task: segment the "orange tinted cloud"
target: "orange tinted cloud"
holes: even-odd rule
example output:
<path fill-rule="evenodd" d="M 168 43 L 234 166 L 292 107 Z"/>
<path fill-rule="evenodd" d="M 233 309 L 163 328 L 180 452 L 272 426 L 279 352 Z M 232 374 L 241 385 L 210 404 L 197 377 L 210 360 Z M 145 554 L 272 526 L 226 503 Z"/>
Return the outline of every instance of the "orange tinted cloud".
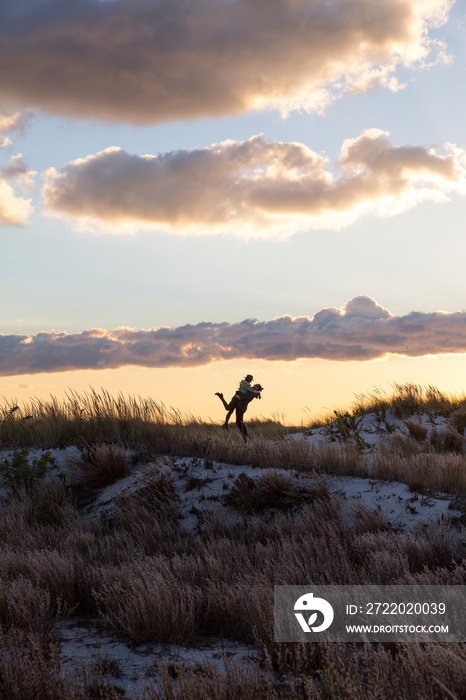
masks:
<path fill-rule="evenodd" d="M 236 114 L 259 108 L 322 110 L 341 94 L 360 92 L 381 85 L 397 91 L 396 66 L 421 65 L 444 54 L 444 48 L 429 37 L 429 29 L 446 21 L 453 0 L 244 0 L 20 0 L 2 0 L 0 7 L 0 94 L 5 102 L 39 108 L 48 113 L 140 123 Z"/>
<path fill-rule="evenodd" d="M 31 112 L 26 110 L 22 112 L 0 112 L 0 133 L 7 133 L 17 131 L 24 134 L 27 128 L 27 127 L 33 116 Z"/>
<path fill-rule="evenodd" d="M 16 195 L 12 187 L 4 180 L 0 179 L 0 225 L 7 225 L 20 226 L 25 224 L 32 212 L 32 207 L 29 200 Z"/>
<path fill-rule="evenodd" d="M 0 375 L 14 375 L 89 369 L 104 369 L 128 366 L 153 367 L 194 367 L 236 358 L 290 361 L 307 358 L 318 358 L 342 361 L 366 361 L 384 357 L 388 354 L 416 357 L 466 352 L 466 312 L 447 313 L 443 312 L 420 313 L 413 312 L 404 316 L 395 316 L 367 296 L 362 295 L 349 301 L 341 308 L 322 309 L 312 317 L 279 317 L 266 322 L 250 319 L 236 324 L 207 322 L 175 328 L 140 330 L 121 328 L 111 331 L 93 329 L 77 334 L 43 332 L 31 337 L 16 335 L 0 335 Z"/>
<path fill-rule="evenodd" d="M 33 179 L 36 173 L 29 170 L 22 154 L 16 154 L 5 164 L 0 166 L 0 225 L 24 225 L 32 212 L 30 200 L 19 197 L 13 188 L 18 186 L 27 190 L 32 189 Z M 26 125 L 30 118 L 28 113 L 0 113 L 0 149 L 12 146 L 12 141 L 4 134 L 16 131 L 24 132 Z"/>
<path fill-rule="evenodd" d="M 44 200 L 49 211 L 77 219 L 116 228 L 146 226 L 184 233 L 216 233 L 226 231 L 246 237 L 287 236 L 299 230 L 314 228 L 341 229 L 366 214 L 393 215 L 426 200 L 445 201 L 448 192 L 465 192 L 465 172 L 463 152 L 449 145 L 443 155 L 432 148 L 391 145 L 387 132 L 371 129 L 343 143 L 338 166 L 341 173 L 337 178 L 329 168 L 326 159 L 301 143 L 266 142 L 260 134 L 242 142 L 228 140 L 202 149 L 176 151 L 159 155 L 137 156 L 115 147 L 69 163 L 60 170 L 52 168 L 45 173 Z"/>

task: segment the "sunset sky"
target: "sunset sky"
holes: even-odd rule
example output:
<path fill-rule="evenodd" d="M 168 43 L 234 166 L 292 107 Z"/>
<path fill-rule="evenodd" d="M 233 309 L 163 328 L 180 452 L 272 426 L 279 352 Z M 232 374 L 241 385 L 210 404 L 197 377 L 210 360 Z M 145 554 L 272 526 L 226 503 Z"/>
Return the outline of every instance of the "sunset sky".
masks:
<path fill-rule="evenodd" d="M 250 373 L 266 388 L 247 415 L 278 416 L 296 423 L 351 403 L 355 395 L 409 381 L 456 393 L 466 392 L 466 127 L 466 4 L 456 0 L 162 0 L 2 0 L 0 7 L 0 231 L 2 251 L 0 349 L 0 396 L 19 401 L 93 388 L 153 397 L 186 413 L 221 421 L 224 412 L 213 392 L 222 390 L 229 399 L 243 375 Z"/>

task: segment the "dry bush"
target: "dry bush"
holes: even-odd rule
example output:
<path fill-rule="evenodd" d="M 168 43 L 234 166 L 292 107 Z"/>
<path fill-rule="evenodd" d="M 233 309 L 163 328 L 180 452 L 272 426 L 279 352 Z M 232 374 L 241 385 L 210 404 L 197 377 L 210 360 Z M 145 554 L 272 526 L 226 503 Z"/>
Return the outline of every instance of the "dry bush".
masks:
<path fill-rule="evenodd" d="M 409 417 L 417 413 L 425 412 L 444 415 L 453 409 L 454 399 L 444 394 L 435 387 L 431 386 L 425 387 L 411 383 L 407 383 L 403 385 L 394 383 L 394 392 L 390 400 L 390 407 L 393 411 L 396 417 L 401 418 Z"/>
<path fill-rule="evenodd" d="M 226 502 L 236 506 L 245 512 L 262 509 L 271 506 L 266 504 L 261 500 L 257 483 L 250 477 L 242 472 L 236 479 L 230 492 L 225 497 Z M 277 506 L 277 500 L 272 504 Z"/>
<path fill-rule="evenodd" d="M 126 560 L 134 558 L 139 551 L 139 556 L 150 556 L 161 554 L 168 556 L 187 550 L 191 547 L 191 539 L 188 532 L 181 526 L 178 517 L 178 511 L 176 503 L 174 508 L 169 509 L 165 506 L 155 517 L 153 511 L 139 504 L 133 512 L 128 505 L 119 510 L 112 519 L 112 528 L 116 537 L 121 538 L 124 534 L 128 539 L 128 545 L 132 547 L 132 552 L 125 549 L 123 553 Z M 118 547 L 118 543 L 113 541 L 109 544 L 116 546 L 117 551 L 121 553 L 121 547 Z M 112 555 L 112 562 L 116 561 Z M 120 564 L 123 559 L 119 558 Z M 168 517 L 163 517 L 165 513 Z"/>
<path fill-rule="evenodd" d="M 171 453 L 176 455 L 203 458 L 231 464 L 246 464 L 261 468 L 284 467 L 309 468 L 315 463 L 308 444 L 304 437 L 301 439 L 296 437 L 285 439 L 282 434 L 278 434 L 278 439 L 267 439 L 262 435 L 251 435 L 245 444 L 235 426 L 228 434 L 215 425 L 209 426 L 205 424 L 197 426 L 196 432 L 192 432 L 192 426 L 186 426 L 178 430 L 172 446 Z"/>
<path fill-rule="evenodd" d="M 94 591 L 94 595 L 102 611 L 102 615 L 112 628 L 124 633 L 130 641 L 139 643 L 151 640 L 159 642 L 182 644 L 195 638 L 199 621 L 201 597 L 203 593 L 197 588 L 186 584 L 182 587 L 169 568 L 166 561 L 156 559 L 116 569 L 108 568 L 102 569 L 99 589 Z"/>
<path fill-rule="evenodd" d="M 14 629 L 11 633 L 0 632 L 0 697 L 10 700 L 27 700 L 31 699 L 50 700 L 64 700 L 77 698 L 77 694 L 71 693 L 61 675 L 58 649 L 48 641 L 44 642 L 43 636 L 31 632 L 27 633 Z"/>
<path fill-rule="evenodd" d="M 466 582 L 466 559 L 459 563 L 451 563 L 448 567 L 433 569 L 423 568 L 422 571 L 413 572 L 411 575 L 406 577 L 405 583 L 417 585 L 464 585 Z"/>
<path fill-rule="evenodd" d="M 448 417 L 448 422 L 463 436 L 466 428 L 466 407 L 462 406 L 451 413 Z"/>
<path fill-rule="evenodd" d="M 35 486 L 30 496 L 26 497 L 21 501 L 12 501 L 3 509 L 0 519 L 0 543 L 6 548 L 25 552 L 29 550 L 53 550 L 62 551 L 66 540 L 71 534 L 81 530 L 87 530 L 92 526 L 68 501 L 68 496 L 62 483 L 57 479 L 48 479 Z"/>
<path fill-rule="evenodd" d="M 386 454 L 389 458 L 392 454 L 395 457 L 408 457 L 419 454 L 421 451 L 422 447 L 419 442 L 410 436 L 407 436 L 400 433 L 395 433 L 390 436 L 388 443 L 388 448 L 382 449 L 382 454 Z"/>
<path fill-rule="evenodd" d="M 0 697 L 5 700 L 97 700 L 120 700 L 124 690 L 114 685 L 105 670 L 99 664 L 82 662 L 81 666 L 75 671 L 65 671 L 61 668 L 58 646 L 39 635 L 16 630 L 7 633 L 0 631 Z"/>
<path fill-rule="evenodd" d="M 462 699 L 466 673 L 464 648 L 460 645 L 422 644 L 415 643 L 383 645 L 333 643 L 327 644 L 316 642 L 312 644 L 275 644 L 269 642 L 265 651 L 265 656 L 276 675 L 287 680 L 287 692 L 276 696 L 304 700 L 311 699 L 367 700 L 371 698 L 383 700 L 412 700 L 419 697 L 425 700 L 444 700 L 448 697 Z"/>
<path fill-rule="evenodd" d="M 394 480 L 404 482 L 413 490 L 437 490 L 455 493 L 466 493 L 466 459 L 464 455 L 431 453 L 426 453 L 404 456 L 377 453 L 372 458 L 371 475 L 375 478 L 383 480 Z"/>
<path fill-rule="evenodd" d="M 168 556 L 190 545 L 188 534 L 180 524 L 182 514 L 171 467 L 165 463 L 153 464 L 153 473 L 146 474 L 137 484 L 135 488 L 119 496 L 115 501 L 116 509 L 110 520 L 112 528 L 115 532 L 125 533 L 140 549 L 143 555 L 165 554 Z"/>
<path fill-rule="evenodd" d="M 0 578 L 4 581 L 16 579 L 29 580 L 34 587 L 47 591 L 51 601 L 61 601 L 70 607 L 76 603 L 75 591 L 75 577 L 74 562 L 71 555 L 60 554 L 57 550 L 38 550 L 20 551 L 5 548 L 0 551 Z"/>
<path fill-rule="evenodd" d="M 161 666 L 158 671 L 159 682 L 148 687 L 148 700 L 202 700 L 207 697 L 216 700 L 326 700 L 367 700 L 372 697 L 382 700 L 422 698 L 426 700 L 443 700 L 447 697 L 459 699 L 463 697 L 466 678 L 466 655 L 461 645 L 423 645 L 415 643 L 373 646 L 369 644 L 357 645 L 340 643 L 328 644 L 316 642 L 309 644 L 276 644 L 269 642 L 265 651 L 265 665 L 254 660 L 233 662 L 222 658 L 220 664 L 209 660 L 192 667 L 181 663 Z"/>
<path fill-rule="evenodd" d="M 163 664 L 158 668 L 157 673 L 159 680 L 157 684 L 149 684 L 147 691 L 147 700 L 204 700 L 265 700 L 269 698 L 279 698 L 278 691 L 271 683 L 265 680 L 259 663 L 253 660 L 247 661 L 239 660 L 233 661 L 224 656 L 218 661 L 205 661 L 201 664 L 195 665 L 186 665 L 180 662 L 173 664 Z"/>
<path fill-rule="evenodd" d="M 78 668 L 66 673 L 67 686 L 72 688 L 73 696 L 77 695 L 76 700 L 119 700 L 126 695 L 125 688 L 115 683 L 111 673 L 118 665 L 118 660 L 93 652 L 91 657 L 86 660 L 82 660 Z"/>
<path fill-rule="evenodd" d="M 411 437 L 418 442 L 422 442 L 426 439 L 428 432 L 427 427 L 418 421 L 412 418 L 411 418 L 404 421 L 404 425 L 408 430 L 410 438 Z"/>
<path fill-rule="evenodd" d="M 116 481 L 129 475 L 130 471 L 130 462 L 126 451 L 123 446 L 116 444 L 104 444 L 98 445 L 94 445 L 85 449 L 80 458 L 74 458 L 69 462 L 72 469 L 77 473 L 80 485 L 84 486 L 91 489 L 98 489 L 114 483 Z"/>
<path fill-rule="evenodd" d="M 399 537 L 390 531 L 367 532 L 356 536 L 353 545 L 353 561 L 358 573 L 357 577 L 359 583 L 376 583 L 380 585 L 386 585 L 403 580 L 410 574 L 410 565 L 405 550 L 400 546 Z"/>
<path fill-rule="evenodd" d="M 227 536 L 223 537 L 208 538 L 197 551 L 198 557 L 208 564 L 205 570 L 199 569 L 200 580 L 209 578 L 215 583 L 224 583 L 230 585 L 233 577 L 237 580 L 246 579 L 245 596 L 255 587 L 254 580 L 261 589 L 265 581 L 271 589 L 274 583 L 307 582 L 311 580 L 315 582 L 346 582 L 353 577 L 350 564 L 352 534 L 350 528 L 340 519 L 338 504 L 332 499 L 303 506 L 295 516 L 278 512 L 268 519 L 267 524 L 260 524 L 259 519 L 248 520 L 243 526 L 243 533 L 240 540 L 234 540 Z M 229 609 L 223 615 L 231 615 Z"/>
<path fill-rule="evenodd" d="M 314 677 L 319 692 L 308 697 L 326 698 L 327 697 L 363 699 L 377 697 L 389 699 L 412 700 L 412 698 L 422 698 L 426 700 L 443 700 L 447 697 L 461 697 L 466 675 L 464 664 L 464 648 L 456 658 L 451 656 L 450 645 L 408 643 L 374 647 L 366 643 L 363 649 L 351 649 L 349 653 L 336 645 L 328 645 L 324 652 L 327 661 Z M 455 645 L 455 652 L 459 649 L 459 645 Z M 446 687 L 451 695 L 445 692 Z"/>
<path fill-rule="evenodd" d="M 424 561 L 424 567 L 432 569 L 436 567 L 440 568 L 451 566 L 453 562 L 460 563 L 464 560 L 465 552 L 464 543 L 461 534 L 456 528 L 452 526 L 449 520 L 443 519 L 436 523 L 432 522 L 419 524 L 415 531 L 416 540 L 425 541 L 430 551 L 426 555 Z"/>
<path fill-rule="evenodd" d="M 439 452 L 453 452 L 461 454 L 464 448 L 465 440 L 464 436 L 457 431 L 453 426 L 446 426 L 443 430 L 433 429 L 430 442 L 434 449 Z"/>
<path fill-rule="evenodd" d="M 25 500 L 26 508 L 26 517 L 27 521 L 31 526 L 42 525 L 49 525 L 57 527 L 63 526 L 77 517 L 76 509 L 70 504 L 66 487 L 62 480 L 58 478 L 49 478 L 35 484 L 29 498 Z"/>
<path fill-rule="evenodd" d="M 117 498 L 116 502 L 118 507 L 122 509 L 127 508 L 133 509 L 139 507 L 144 507 L 156 514 L 162 512 L 163 517 L 169 516 L 175 510 L 174 517 L 179 517 L 179 513 L 177 509 L 179 502 L 174 482 L 173 462 L 159 461 L 148 465 L 151 471 L 147 473 L 136 481 L 133 488 Z"/>
<path fill-rule="evenodd" d="M 48 639 L 55 627 L 59 616 L 65 612 L 65 607 L 59 598 L 53 599 L 47 590 L 34 585 L 30 580 L 21 576 L 16 579 L 1 582 L 0 587 L 1 592 L 0 603 L 0 622 L 5 630 L 19 629 L 25 632 L 30 632 Z"/>
<path fill-rule="evenodd" d="M 445 582 L 456 586 L 466 579 L 466 573 L 462 565 L 464 550 L 460 533 L 446 520 L 438 523 L 432 523 L 428 526 L 421 525 L 412 532 L 404 535 L 399 535 L 391 531 L 366 532 L 355 537 L 352 546 L 354 556 L 353 563 L 358 571 L 358 581 L 372 582 L 382 585 L 397 582 L 415 583 L 410 575 L 425 572 L 428 578 L 424 581 L 424 585 L 440 583 L 439 574 L 443 567 L 450 572 Z"/>
<path fill-rule="evenodd" d="M 273 469 L 265 469 L 256 480 L 242 473 L 238 476 L 230 492 L 226 498 L 228 502 L 245 512 L 258 511 L 270 508 L 288 508 L 320 498 L 328 498 L 328 492 L 324 478 L 317 478 L 306 482 L 290 474 L 281 474 Z"/>
<path fill-rule="evenodd" d="M 419 572 L 434 568 L 437 564 L 437 558 L 434 552 L 429 538 L 422 531 L 417 534 L 411 533 L 398 540 L 397 543 L 399 550 L 406 559 L 409 568 L 409 572 L 415 574 Z M 444 553 L 448 556 L 448 552 L 441 552 L 441 559 L 445 559 Z"/>
<path fill-rule="evenodd" d="M 324 471 L 333 474 L 357 475 L 362 476 L 367 475 L 367 469 L 364 458 L 357 446 L 352 445 L 348 446 L 339 446 L 328 444 L 312 445 L 313 462 Z"/>
<path fill-rule="evenodd" d="M 309 469 L 315 464 L 314 457 L 309 444 L 304 435 L 294 435 L 294 436 L 274 441 L 270 440 L 265 440 L 262 436 L 249 441 L 246 446 L 246 459 L 245 463 L 263 468 L 280 467 L 285 467 L 299 469 Z"/>
<path fill-rule="evenodd" d="M 441 416 L 448 417 L 457 411 L 464 411 L 466 402 L 466 395 L 451 395 L 441 392 L 437 387 L 430 385 L 426 387 L 410 383 L 403 384 L 393 383 L 393 390 L 390 395 L 376 388 L 370 393 L 356 395 L 356 399 L 348 415 L 353 418 L 372 413 L 379 417 L 382 423 L 385 422 L 387 416 L 393 415 L 400 419 L 406 419 L 423 413 L 432 416 Z M 310 425 L 312 429 L 321 427 L 333 419 L 331 415 L 324 415 Z"/>
<path fill-rule="evenodd" d="M 314 464 L 314 456 L 310 448 L 309 443 L 303 435 L 295 435 L 277 443 L 277 448 L 281 466 L 288 466 L 297 469 L 302 468 L 307 469 Z"/>
<path fill-rule="evenodd" d="M 261 468 L 279 466 L 279 456 L 276 442 L 265 440 L 260 436 L 251 437 L 245 444 L 236 428 L 228 434 L 217 428 L 217 434 L 210 433 L 205 430 L 197 438 L 192 435 L 190 440 L 188 434 L 183 434 L 183 451 L 177 452 L 186 456 L 200 457 L 231 464 L 248 464 Z"/>
<path fill-rule="evenodd" d="M 269 540 L 259 544 L 246 535 L 245 541 L 214 537 L 198 543 L 195 554 L 184 553 L 170 558 L 159 556 L 149 558 L 139 563 L 117 567 L 101 567 L 101 580 L 95 585 L 94 595 L 104 617 L 113 628 L 125 633 L 131 640 L 190 641 L 200 634 L 223 634 L 230 637 L 251 640 L 270 631 L 274 583 L 315 581 L 325 583 L 354 581 L 356 576 L 351 563 L 351 532 L 347 526 L 335 517 L 335 505 L 316 502 L 313 506 L 305 506 L 299 517 L 269 522 Z"/>
<path fill-rule="evenodd" d="M 234 454 L 235 448 L 233 446 L 233 453 L 229 459 L 234 459 L 234 463 L 239 464 L 246 464 L 263 469 L 269 468 L 278 467 L 282 464 L 278 447 L 278 443 L 269 440 L 265 440 L 261 437 L 257 437 L 252 439 L 249 439 L 247 443 L 243 443 L 243 447 L 237 453 L 236 458 Z"/>
<path fill-rule="evenodd" d="M 235 577 L 228 581 L 208 580 L 204 591 L 205 607 L 202 617 L 202 630 L 209 634 L 221 639 L 226 638 L 244 641 L 253 644 L 267 636 L 273 636 L 273 586 L 262 577 L 255 573 L 248 572 L 239 577 Z"/>
<path fill-rule="evenodd" d="M 370 507 L 362 503 L 356 499 L 353 499 L 351 504 L 353 527 L 356 534 L 360 534 L 368 532 L 377 532 L 389 530 L 390 526 L 382 511 Z"/>

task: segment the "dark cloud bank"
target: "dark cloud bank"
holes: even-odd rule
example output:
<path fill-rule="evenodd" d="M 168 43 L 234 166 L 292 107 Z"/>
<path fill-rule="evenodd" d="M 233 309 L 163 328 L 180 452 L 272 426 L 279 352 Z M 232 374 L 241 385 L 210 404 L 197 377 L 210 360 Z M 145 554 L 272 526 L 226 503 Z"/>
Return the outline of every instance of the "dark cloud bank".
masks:
<path fill-rule="evenodd" d="M 424 64 L 439 47 L 429 36 L 429 30 L 447 19 L 452 0 L 225 0 L 0 0 L 0 96 L 4 103 L 41 109 L 49 113 L 77 117 L 143 123 L 224 115 L 265 108 L 322 110 L 339 94 L 361 92 L 383 84 L 394 91 L 399 87 L 395 74 L 397 65 Z"/>
<path fill-rule="evenodd" d="M 310 317 L 293 318 L 286 316 L 263 322 L 249 319 L 237 324 L 207 322 L 175 328 L 144 330 L 121 328 L 111 331 L 94 329 L 77 334 L 44 332 L 32 337 L 13 335 L 0 335 L 0 375 L 14 375 L 75 370 L 116 368 L 133 365 L 143 367 L 193 367 L 235 358 L 290 361 L 307 358 L 319 358 L 343 361 L 367 361 L 393 354 L 417 357 L 433 354 L 466 353 L 466 312 L 448 313 L 440 312 L 424 313 L 414 312 L 402 317 L 393 316 L 368 296 L 359 296 L 347 302 L 343 308 L 327 308 Z"/>

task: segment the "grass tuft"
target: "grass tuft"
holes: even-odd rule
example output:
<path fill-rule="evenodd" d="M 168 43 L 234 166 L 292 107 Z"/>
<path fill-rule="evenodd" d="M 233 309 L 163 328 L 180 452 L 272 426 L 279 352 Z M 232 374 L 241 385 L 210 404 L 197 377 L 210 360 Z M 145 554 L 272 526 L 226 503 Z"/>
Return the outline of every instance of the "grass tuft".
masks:
<path fill-rule="evenodd" d="M 70 462 L 71 466 L 78 476 L 78 484 L 91 489 L 98 489 L 114 483 L 118 480 L 129 475 L 130 471 L 130 461 L 126 450 L 120 444 L 97 444 L 82 450 L 80 458 L 73 458 Z"/>

